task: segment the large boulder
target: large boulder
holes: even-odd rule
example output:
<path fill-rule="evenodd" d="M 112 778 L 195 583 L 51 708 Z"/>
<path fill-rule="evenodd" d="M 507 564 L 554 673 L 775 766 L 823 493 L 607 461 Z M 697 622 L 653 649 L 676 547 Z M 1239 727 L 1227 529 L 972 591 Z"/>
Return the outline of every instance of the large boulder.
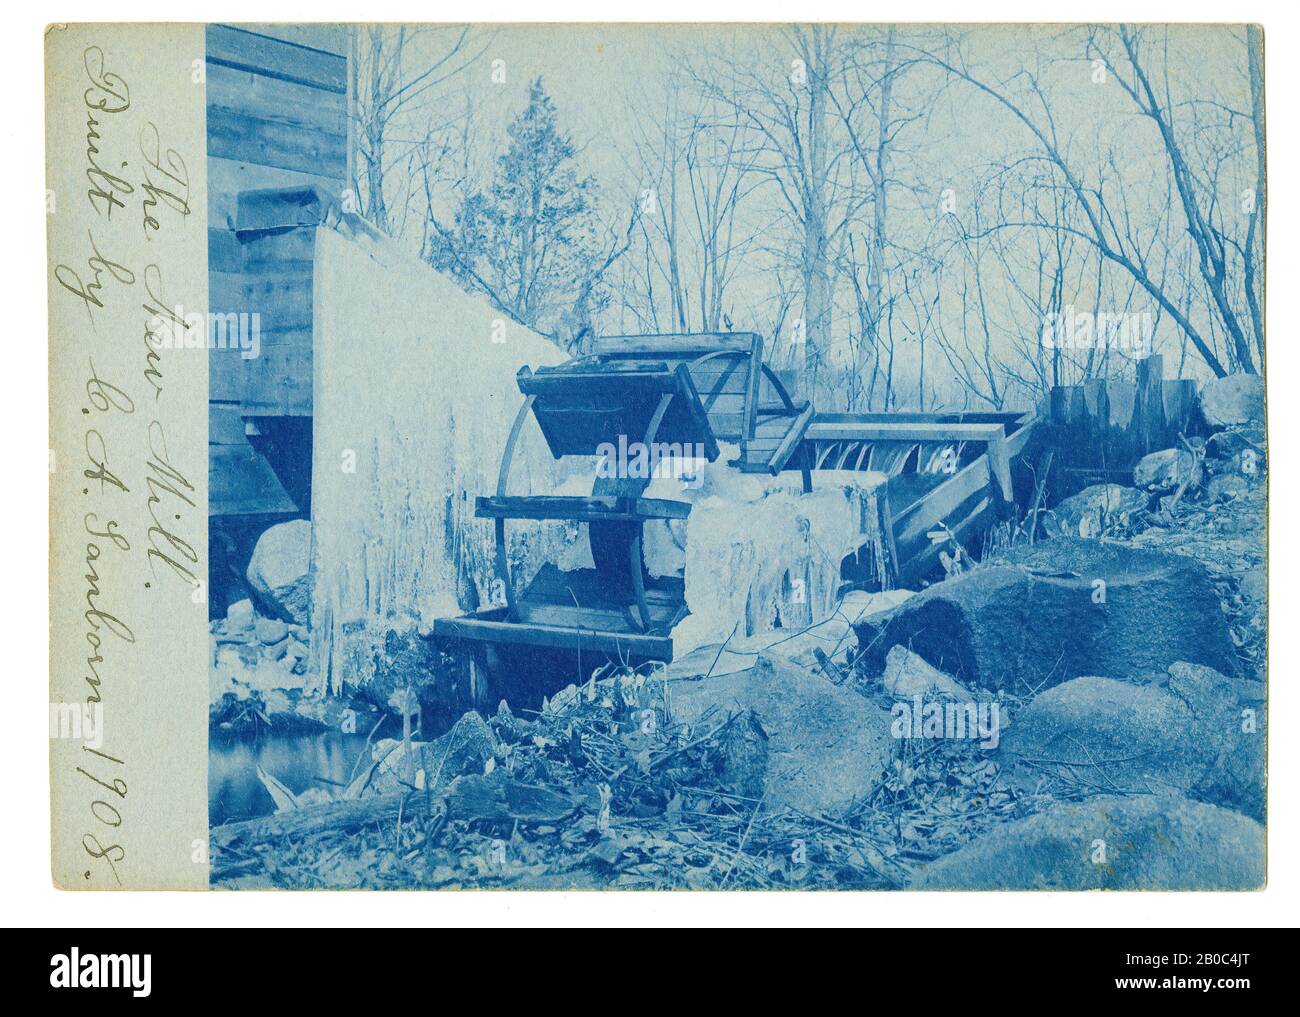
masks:
<path fill-rule="evenodd" d="M 311 583 L 311 525 L 308 520 L 298 519 L 274 525 L 264 532 L 257 541 L 245 575 L 264 614 L 297 624 L 304 625 L 310 623 Z"/>
<path fill-rule="evenodd" d="M 1124 680 L 1135 674 L 1162 672 L 1179 659 L 1202 664 L 1229 675 L 1237 675 L 1236 658 L 1215 590 L 1203 565 L 1188 556 L 1065 537 L 1013 549 L 1000 559 L 927 588 L 891 612 L 866 618 L 854 626 L 863 663 L 870 673 L 883 674 L 890 649 L 901 644 L 965 686 L 1027 697 L 1083 674 Z"/>
<path fill-rule="evenodd" d="M 1102 677 L 1080 677 L 1044 692 L 1017 716 L 1015 726 L 1002 739 L 999 762 L 1015 783 L 1034 787 L 1046 780 L 1053 790 L 1065 793 L 1100 791 L 1130 793 L 1173 792 L 1232 807 L 1261 819 L 1264 805 L 1264 722 L 1259 683 L 1225 677 L 1211 669 L 1179 662 L 1150 684 L 1135 684 Z"/>
<path fill-rule="evenodd" d="M 1093 537 L 1114 526 L 1125 528 L 1134 514 L 1148 506 L 1148 497 L 1136 489 L 1115 484 L 1096 484 L 1088 487 L 1076 494 L 1063 500 L 1043 516 L 1043 527 L 1048 536 L 1066 536 Z"/>
<path fill-rule="evenodd" d="M 767 779 L 765 801 L 768 805 L 791 807 L 818 814 L 838 811 L 871 791 L 898 744 L 891 733 L 891 715 L 861 696 L 777 656 L 762 656 L 753 668 L 728 674 L 667 681 L 665 695 L 674 720 L 694 725 L 719 723 L 730 714 L 748 715 L 751 710 L 767 735 Z"/>
<path fill-rule="evenodd" d="M 1206 420 L 1214 429 L 1263 422 L 1265 418 L 1265 391 L 1263 379 L 1259 375 L 1239 373 L 1211 380 L 1203 385 L 1200 394 L 1201 409 Z"/>
<path fill-rule="evenodd" d="M 1172 890 L 1244 890 L 1261 888 L 1265 882 L 1265 829 L 1258 822 L 1232 811 L 1174 796 L 1145 795 L 1129 797 L 1109 796 L 1056 805 L 1045 812 L 997 828 L 919 871 L 912 889 L 1027 890 L 1155 889 Z"/>
<path fill-rule="evenodd" d="M 1206 443 L 1208 458 L 1205 465 L 1209 473 L 1236 472 L 1254 481 L 1267 471 L 1267 434 L 1262 423 L 1251 424 L 1215 432 Z"/>
<path fill-rule="evenodd" d="M 1196 457 L 1188 450 L 1171 448 L 1145 455 L 1134 468 L 1134 483 L 1137 488 L 1153 492 L 1172 492 L 1181 485 L 1193 487 L 1200 483 L 1202 472 Z"/>

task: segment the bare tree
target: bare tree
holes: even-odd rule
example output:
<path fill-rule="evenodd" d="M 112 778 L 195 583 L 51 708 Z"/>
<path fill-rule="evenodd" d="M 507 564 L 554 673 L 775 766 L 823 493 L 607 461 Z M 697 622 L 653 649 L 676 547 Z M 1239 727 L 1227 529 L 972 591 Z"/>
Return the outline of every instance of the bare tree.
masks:
<path fill-rule="evenodd" d="M 661 105 L 634 118 L 643 127 L 634 143 L 629 164 L 629 179 L 634 182 L 641 213 L 637 251 L 645 262 L 629 271 L 629 279 L 639 292 L 644 321 L 663 323 L 675 331 L 716 331 L 728 320 L 727 287 L 743 259 L 752 251 L 753 229 L 737 227 L 742 206 L 761 181 L 753 171 L 752 158 L 744 152 L 745 129 L 712 97 L 698 93 L 686 77 L 674 71 L 669 75 Z M 660 313 L 660 298 L 668 305 Z"/>
<path fill-rule="evenodd" d="M 1194 168 L 1181 137 L 1182 129 L 1175 112 L 1181 104 L 1172 97 L 1167 53 L 1161 67 L 1162 86 L 1158 91 L 1144 47 L 1144 28 L 1084 29 L 1084 53 L 1113 75 L 1138 111 L 1155 126 L 1159 144 L 1171 172 L 1188 239 L 1194 245 L 1200 275 L 1213 315 L 1206 331 L 1185 312 L 1170 284 L 1150 259 L 1150 249 L 1141 239 L 1148 231 L 1135 223 L 1129 203 L 1131 194 L 1118 177 L 1114 156 L 1099 159 L 1093 180 L 1088 180 L 1066 153 L 1051 100 L 1037 73 L 1024 69 L 1004 81 L 989 79 L 970 69 L 958 41 L 951 39 L 943 52 L 923 52 L 937 67 L 998 103 L 1028 130 L 1039 146 L 1040 157 L 1055 170 L 1072 200 L 1070 222 L 1048 224 L 1038 217 L 996 224 L 995 229 L 1029 226 L 1067 231 L 1091 244 L 1102 259 L 1129 274 L 1185 334 L 1209 369 L 1221 377 L 1231 368 L 1247 371 L 1256 370 L 1237 306 L 1234 254 L 1239 258 L 1247 246 L 1236 240 L 1218 198 L 1219 174 L 1236 149 L 1219 143 L 1240 114 L 1219 104 L 1194 102 L 1192 108 L 1219 108 L 1222 115 L 1218 123 L 1193 122 L 1193 135 L 1214 135 L 1210 156 Z M 1215 350 L 1212 331 L 1221 328 L 1228 338 L 1228 366 Z"/>
<path fill-rule="evenodd" d="M 913 208 L 903 215 L 915 223 L 917 205 L 933 206 L 920 164 L 921 150 L 911 138 L 924 139 L 924 129 L 944 83 L 923 82 L 914 73 L 920 63 L 899 48 L 896 28 L 858 32 L 847 44 L 842 76 L 830 94 L 860 174 L 850 174 L 850 183 L 864 193 L 871 217 L 860 214 L 849 225 L 837 256 L 837 268 L 851 282 L 855 327 L 849 326 L 850 363 L 843 365 L 848 408 L 863 398 L 866 409 L 874 409 L 877 390 L 887 409 L 895 399 L 893 371 L 896 327 L 916 342 L 918 374 L 922 373 L 927 335 L 936 324 L 934 311 L 938 296 L 921 298 L 925 275 L 939 267 L 931 252 L 932 232 L 908 235 L 907 227 L 894 225 L 894 198 L 908 198 Z M 852 377 L 867 372 L 865 383 Z"/>
<path fill-rule="evenodd" d="M 730 109 L 735 122 L 746 129 L 747 139 L 741 152 L 752 158 L 754 171 L 767 177 L 777 210 L 792 228 L 795 257 L 801 279 L 804 311 L 801 319 L 804 371 L 809 386 L 816 386 L 818 371 L 826 366 L 831 340 L 835 298 L 834 250 L 844 230 L 871 197 L 851 183 L 851 149 L 833 113 L 832 87 L 843 75 L 846 41 L 835 26 L 786 26 L 765 42 L 761 55 L 714 52 L 705 67 L 694 67 L 691 74 L 705 92 Z M 769 55 L 774 49 L 790 56 L 778 72 Z"/>
<path fill-rule="evenodd" d="M 484 48 L 471 45 L 471 28 L 454 26 L 419 27 L 372 25 L 353 28 L 351 69 L 352 81 L 351 134 L 356 155 L 353 184 L 361 215 L 390 236 L 399 233 L 393 207 L 403 219 L 412 201 L 418 199 L 435 151 L 446 151 L 446 140 L 439 137 L 456 123 L 456 116 L 447 116 L 440 101 L 447 86 L 482 54 Z M 392 170 L 400 165 L 406 171 L 395 175 Z"/>

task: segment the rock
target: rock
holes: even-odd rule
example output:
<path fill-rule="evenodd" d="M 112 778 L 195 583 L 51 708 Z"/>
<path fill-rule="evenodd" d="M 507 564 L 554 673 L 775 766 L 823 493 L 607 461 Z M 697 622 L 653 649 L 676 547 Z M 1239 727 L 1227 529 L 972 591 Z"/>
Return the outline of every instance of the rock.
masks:
<path fill-rule="evenodd" d="M 668 681 L 692 680 L 706 673 L 715 678 L 752 669 L 758 663 L 763 648 L 743 651 L 733 649 L 731 645 L 716 644 L 702 646 L 682 656 L 676 656 L 658 675 Z M 786 646 L 778 646 L 769 651 L 769 655 L 786 656 L 780 652 Z"/>
<path fill-rule="evenodd" d="M 900 699 L 910 699 L 916 696 L 926 697 L 937 695 L 960 701 L 968 700 L 972 697 L 967 689 L 930 665 L 922 658 L 901 645 L 896 645 L 890 649 L 886 658 L 885 670 L 882 681 L 886 692 Z"/>
<path fill-rule="evenodd" d="M 1134 483 L 1137 488 L 1149 491 L 1172 492 L 1185 482 L 1188 487 L 1194 487 L 1201 482 L 1201 468 L 1195 456 L 1187 450 L 1170 448 L 1144 456 L 1134 468 Z"/>
<path fill-rule="evenodd" d="M 769 763 L 769 737 L 757 714 L 751 709 L 726 728 L 719 737 L 719 755 L 721 764 L 719 776 L 721 786 L 736 795 L 756 801 L 761 798 L 766 782 Z"/>
<path fill-rule="evenodd" d="M 1043 516 L 1043 529 L 1050 536 L 1069 536 L 1094 537 L 1110 526 L 1126 527 L 1134 513 L 1147 507 L 1148 499 L 1140 490 L 1115 484 L 1098 484 L 1086 488 L 1077 494 L 1065 499 Z"/>
<path fill-rule="evenodd" d="M 852 631 L 848 620 L 836 614 L 806 629 L 789 632 L 779 629 L 744 638 L 735 638 L 730 641 L 714 670 L 744 670 L 757 663 L 760 653 L 778 654 L 792 663 L 805 667 L 817 667 L 816 650 L 833 657 L 853 645 Z M 709 648 L 716 655 L 721 647 L 716 645 L 698 650 L 710 663 Z"/>
<path fill-rule="evenodd" d="M 263 694 L 275 690 L 303 690 L 304 680 L 301 672 L 294 669 L 295 661 L 286 657 L 279 659 L 266 655 L 261 644 L 255 643 L 220 644 L 210 674 L 210 684 L 214 689 L 227 683 L 240 699 L 246 698 L 250 690 Z"/>
<path fill-rule="evenodd" d="M 1061 803 L 1040 814 L 999 827 L 920 870 L 912 889 L 1048 889 L 1071 890 L 1105 889 L 1222 890 L 1260 889 L 1265 883 L 1265 830 L 1259 823 L 1236 812 L 1174 796 L 1146 795 L 1132 797 L 1104 796 L 1077 803 Z"/>
<path fill-rule="evenodd" d="M 1260 715 L 1252 733 L 1243 732 L 1242 709 L 1260 710 L 1251 682 L 1228 678 L 1208 668 L 1177 662 L 1156 683 L 1143 685 L 1097 677 L 1080 677 L 1044 692 L 1018 715 L 1015 727 L 1002 739 L 1000 760 L 1004 771 L 1019 785 L 1031 788 L 1047 777 L 1057 790 L 1143 793 L 1163 791 L 1187 795 L 1262 817 L 1264 798 L 1264 721 Z"/>
<path fill-rule="evenodd" d="M 238 699 L 246 699 L 250 690 L 245 686 L 240 686 L 228 671 L 214 667 L 209 669 L 209 699 L 210 707 L 220 703 L 226 694 L 232 694 Z"/>
<path fill-rule="evenodd" d="M 1201 409 L 1206 420 L 1214 429 L 1256 422 L 1263 422 L 1265 417 L 1265 392 L 1263 379 L 1259 375 L 1239 373 L 1211 380 L 1202 386 L 1200 394 Z"/>
<path fill-rule="evenodd" d="M 367 697 L 378 704 L 387 704 L 394 695 L 409 690 L 413 691 L 425 708 L 435 711 L 453 706 L 450 683 L 437 642 L 420 635 L 417 628 L 408 627 L 401 630 L 390 629 L 365 647 L 358 647 L 358 655 L 364 655 L 352 672 L 364 677 L 364 687 Z"/>
<path fill-rule="evenodd" d="M 888 614 L 865 619 L 854 627 L 868 673 L 883 674 L 891 647 L 902 644 L 968 688 L 1030 696 L 1079 675 L 1095 675 L 1123 680 L 1135 674 L 1164 671 L 1177 660 L 1189 660 L 1235 676 L 1238 665 L 1215 590 L 1203 564 L 1188 556 L 1065 537 L 1011 550 L 998 560 L 931 586 Z"/>
<path fill-rule="evenodd" d="M 1206 460 L 1207 471 L 1214 476 L 1235 476 L 1245 480 L 1248 485 L 1256 484 L 1267 472 L 1267 458 L 1253 447 L 1244 447 L 1222 458 Z M 1231 432 L 1219 432 L 1226 435 Z"/>
<path fill-rule="evenodd" d="M 377 792 L 395 791 L 407 786 L 436 791 L 440 790 L 462 775 L 481 775 L 496 752 L 496 740 L 488 724 L 475 711 L 464 714 L 447 733 L 430 742 L 411 742 L 411 757 L 407 759 L 400 739 L 386 739 L 377 741 L 372 751 L 373 758 L 380 761 L 375 780 Z"/>
<path fill-rule="evenodd" d="M 257 638 L 263 645 L 270 645 L 279 643 L 285 639 L 290 631 L 287 624 L 279 619 L 259 617 L 254 622 L 254 630 Z"/>
<path fill-rule="evenodd" d="M 903 589 L 896 589 L 875 592 L 867 591 L 851 591 L 845 595 L 836 614 L 847 619 L 851 624 L 869 616 L 883 613 L 896 607 L 914 595 L 914 591 Z"/>
<path fill-rule="evenodd" d="M 1249 482 L 1244 477 L 1237 473 L 1223 473 L 1211 478 L 1206 487 L 1206 497 L 1210 502 L 1225 501 L 1231 501 L 1247 493 L 1250 488 Z"/>
<path fill-rule="evenodd" d="M 1262 424 L 1251 424 L 1240 427 L 1215 432 L 1207 443 L 1207 451 L 1213 456 L 1229 461 L 1225 466 L 1241 471 L 1241 454 L 1248 451 L 1252 453 L 1249 469 L 1252 474 L 1261 472 L 1264 464 L 1267 441 L 1265 430 Z"/>
<path fill-rule="evenodd" d="M 226 616 L 226 634 L 233 635 L 246 631 L 252 628 L 254 624 L 255 612 L 251 600 L 243 599 L 228 605 Z"/>
<path fill-rule="evenodd" d="M 1169 692 L 1189 705 L 1196 717 L 1198 733 L 1208 765 L 1198 784 L 1191 789 L 1197 798 L 1238 809 L 1262 821 L 1266 810 L 1266 691 L 1262 682 L 1228 677 L 1208 667 L 1180 661 L 1170 666 L 1162 682 Z"/>
<path fill-rule="evenodd" d="M 518 741 L 522 736 L 522 732 L 526 729 L 527 723 L 515 717 L 511 710 L 507 701 L 502 698 L 490 723 L 498 737 L 509 742 Z"/>
<path fill-rule="evenodd" d="M 230 645 L 219 646 L 212 670 L 214 674 L 238 680 L 243 674 L 248 665 L 243 659 L 238 647 Z"/>
<path fill-rule="evenodd" d="M 436 788 L 444 785 L 460 774 L 480 772 L 495 755 L 497 742 L 489 726 L 478 713 L 472 711 L 464 714 L 446 734 L 426 745 L 422 753 L 423 763 L 426 773 L 426 786 Z"/>
<path fill-rule="evenodd" d="M 1258 604 L 1266 604 L 1268 592 L 1268 578 L 1266 569 L 1262 567 L 1256 567 L 1242 574 L 1238 581 L 1238 591 L 1243 598 Z"/>
<path fill-rule="evenodd" d="M 310 618 L 311 572 L 310 568 L 311 524 L 304 518 L 273 525 L 259 537 L 246 573 L 247 579 L 264 613 L 284 621 L 308 625 Z"/>
<path fill-rule="evenodd" d="M 1000 760 L 1005 772 L 1014 770 L 1023 783 L 1031 784 L 1045 776 L 1079 789 L 1143 794 L 1155 789 L 1183 791 L 1195 784 L 1205 768 L 1204 755 L 1195 743 L 1196 720 L 1188 705 L 1156 685 L 1136 685 L 1110 678 L 1079 677 L 1045 691 L 1018 715 L 1016 727 L 1001 741 Z"/>
<path fill-rule="evenodd" d="M 295 699 L 287 692 L 279 687 L 264 691 L 263 702 L 266 715 L 270 718 L 273 726 L 279 726 L 276 719 L 291 714 L 297 717 Z"/>
<path fill-rule="evenodd" d="M 752 669 L 727 675 L 667 681 L 664 692 L 675 722 L 718 724 L 730 713 L 754 711 L 768 737 L 768 769 L 765 800 L 771 806 L 787 806 L 815 813 L 833 812 L 868 793 L 891 757 L 896 743 L 890 731 L 891 715 L 854 692 L 836 686 L 806 669 L 795 667 L 778 657 L 763 655 Z"/>
<path fill-rule="evenodd" d="M 291 637 L 281 643 L 285 648 L 283 657 L 291 667 L 305 663 L 309 656 L 309 647 L 305 644 L 300 642 L 295 638 Z"/>
<path fill-rule="evenodd" d="M 286 666 L 284 661 L 273 661 L 263 659 L 253 668 L 245 673 L 243 680 L 255 691 L 265 693 L 273 690 L 302 689 L 303 683 L 301 675 L 295 674 L 290 667 Z"/>

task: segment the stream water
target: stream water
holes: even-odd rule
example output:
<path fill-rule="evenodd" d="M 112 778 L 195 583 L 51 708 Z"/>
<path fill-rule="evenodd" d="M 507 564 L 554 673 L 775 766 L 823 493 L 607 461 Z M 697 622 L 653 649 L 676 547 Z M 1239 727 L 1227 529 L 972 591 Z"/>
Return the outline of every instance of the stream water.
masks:
<path fill-rule="evenodd" d="M 360 772 L 369 761 L 358 764 L 358 757 L 366 752 L 366 737 L 362 734 L 345 734 L 335 730 L 307 734 L 270 736 L 251 743 L 238 741 L 223 744 L 214 740 L 209 745 L 209 821 L 211 826 L 271 814 L 276 806 L 255 771 L 258 766 L 284 783 L 297 795 L 310 788 L 332 789 L 336 785 L 346 785 L 355 772 Z"/>

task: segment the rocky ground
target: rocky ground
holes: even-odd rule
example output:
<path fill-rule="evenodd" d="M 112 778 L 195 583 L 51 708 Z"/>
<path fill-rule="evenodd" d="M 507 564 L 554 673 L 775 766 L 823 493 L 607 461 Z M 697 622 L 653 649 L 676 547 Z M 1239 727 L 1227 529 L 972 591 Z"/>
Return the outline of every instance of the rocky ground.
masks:
<path fill-rule="evenodd" d="M 1024 539 L 918 593 L 849 594 L 834 617 L 809 629 L 701 649 L 665 668 L 607 669 L 553 697 L 536 713 L 467 714 L 442 737 L 375 740 L 351 784 L 317 804 L 280 793 L 277 815 L 213 830 L 213 882 L 218 886 L 348 887 L 907 888 L 1255 888 L 1264 883 L 1266 611 L 1266 479 L 1261 406 L 1221 406 L 1212 437 L 1151 455 L 1137 465 L 1132 486 L 1097 485 L 1053 507 L 1034 542 Z M 240 610 L 214 626 L 214 683 L 226 662 L 232 687 L 214 689 L 214 724 L 232 723 L 284 692 L 276 676 L 300 669 L 303 633 Z M 279 712 L 321 721 L 323 708 L 312 696 L 288 695 Z"/>

